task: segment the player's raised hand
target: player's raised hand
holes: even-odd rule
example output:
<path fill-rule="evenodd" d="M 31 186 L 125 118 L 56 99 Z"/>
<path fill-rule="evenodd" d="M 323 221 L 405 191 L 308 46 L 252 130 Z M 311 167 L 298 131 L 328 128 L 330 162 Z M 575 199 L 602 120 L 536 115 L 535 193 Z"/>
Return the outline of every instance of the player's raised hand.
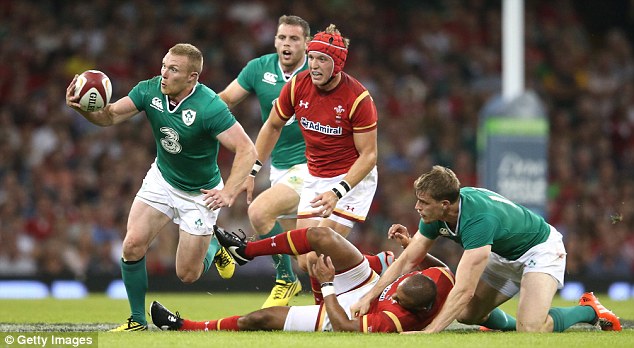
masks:
<path fill-rule="evenodd" d="M 400 243 L 403 248 L 406 248 L 410 241 L 410 235 L 407 228 L 400 224 L 392 224 L 388 231 L 388 239 L 395 239 Z"/>

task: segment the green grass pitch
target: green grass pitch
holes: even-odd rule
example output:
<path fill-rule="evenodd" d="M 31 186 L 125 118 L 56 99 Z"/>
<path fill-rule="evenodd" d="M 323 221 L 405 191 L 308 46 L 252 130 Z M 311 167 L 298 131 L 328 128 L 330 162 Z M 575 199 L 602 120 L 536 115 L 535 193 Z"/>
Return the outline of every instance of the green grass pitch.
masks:
<path fill-rule="evenodd" d="M 445 332 L 432 335 L 422 335 L 327 333 L 253 332 L 163 332 L 153 327 L 149 332 L 123 333 L 110 333 L 105 331 L 126 319 L 129 312 L 127 301 L 109 299 L 102 295 L 92 295 L 88 298 L 77 300 L 0 300 L 2 318 L 0 322 L 0 347 L 21 347 L 17 344 L 9 345 L 4 342 L 4 337 L 15 332 L 49 331 L 60 332 L 89 331 L 96 335 L 99 347 L 217 347 L 226 348 L 249 347 L 338 347 L 435 347 L 537 347 L 634 347 L 634 301 L 611 302 L 605 295 L 599 297 L 603 304 L 621 317 L 624 330 L 620 332 L 603 332 L 588 325 L 577 325 L 563 333 L 545 334 L 503 333 L 479 332 L 472 327 L 453 325 Z M 232 315 L 244 314 L 259 308 L 267 295 L 263 293 L 215 294 L 185 293 L 181 294 L 167 293 L 150 293 L 147 297 L 147 305 L 153 300 L 158 300 L 172 310 L 178 310 L 184 317 L 196 320 L 215 319 Z M 306 291 L 291 301 L 293 305 L 310 304 L 312 299 Z M 515 298 L 501 308 L 515 315 L 516 304 Z M 572 306 L 575 302 L 555 299 L 554 306 Z"/>

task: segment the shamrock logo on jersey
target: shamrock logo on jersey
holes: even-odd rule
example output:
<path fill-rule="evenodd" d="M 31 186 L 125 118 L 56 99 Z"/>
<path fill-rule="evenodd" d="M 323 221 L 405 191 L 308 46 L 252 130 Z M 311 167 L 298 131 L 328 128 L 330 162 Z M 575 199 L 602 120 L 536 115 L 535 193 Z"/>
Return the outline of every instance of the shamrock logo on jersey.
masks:
<path fill-rule="evenodd" d="M 182 111 L 182 119 L 185 124 L 185 125 L 190 126 L 194 121 L 196 117 L 196 111 L 195 111 L 191 109 L 186 109 Z"/>

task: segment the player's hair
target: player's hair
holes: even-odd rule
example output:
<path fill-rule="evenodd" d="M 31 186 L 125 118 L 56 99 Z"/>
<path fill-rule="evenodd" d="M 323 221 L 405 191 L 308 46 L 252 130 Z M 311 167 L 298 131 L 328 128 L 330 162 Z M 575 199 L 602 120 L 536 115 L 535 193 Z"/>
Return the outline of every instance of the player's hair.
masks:
<path fill-rule="evenodd" d="M 340 32 L 339 29 L 337 29 L 335 24 L 330 24 L 324 31 L 325 33 L 335 35 L 333 34 L 339 35 L 341 36 L 343 40 L 344 46 L 347 50 L 348 47 L 349 49 L 350 41 L 349 39 L 344 37 Z"/>
<path fill-rule="evenodd" d="M 431 309 L 435 301 L 437 293 L 437 288 L 435 283 L 432 279 L 425 275 L 417 273 L 404 280 L 399 286 L 402 292 L 411 302 L 412 308 L 406 308 L 408 309 L 418 311 Z"/>
<path fill-rule="evenodd" d="M 278 26 L 284 24 L 288 25 L 299 26 L 302 28 L 305 38 L 310 39 L 310 27 L 307 21 L 298 16 L 292 15 L 283 15 L 279 18 L 278 22 Z"/>
<path fill-rule="evenodd" d="M 423 174 L 414 182 L 414 187 L 416 195 L 420 193 L 427 193 L 434 199 L 438 201 L 447 200 L 452 203 L 456 202 L 458 200 L 460 192 L 460 181 L 452 170 L 443 166 L 435 165 L 430 171 Z"/>
<path fill-rule="evenodd" d="M 172 55 L 185 56 L 189 59 L 189 68 L 190 72 L 195 72 L 199 74 L 201 73 L 203 66 L 203 56 L 201 51 L 195 46 L 191 44 L 187 43 L 179 43 L 168 50 Z"/>

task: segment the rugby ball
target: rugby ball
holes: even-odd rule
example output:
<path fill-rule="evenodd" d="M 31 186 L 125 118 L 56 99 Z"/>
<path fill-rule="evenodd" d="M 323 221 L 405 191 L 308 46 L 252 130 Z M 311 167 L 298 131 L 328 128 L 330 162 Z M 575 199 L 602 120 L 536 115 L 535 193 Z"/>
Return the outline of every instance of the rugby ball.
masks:
<path fill-rule="evenodd" d="M 80 96 L 79 102 L 81 110 L 90 112 L 100 110 L 106 106 L 109 102 L 112 94 L 112 85 L 110 80 L 107 75 L 100 71 L 96 70 L 87 70 L 78 76 L 75 86 L 75 96 Z"/>

